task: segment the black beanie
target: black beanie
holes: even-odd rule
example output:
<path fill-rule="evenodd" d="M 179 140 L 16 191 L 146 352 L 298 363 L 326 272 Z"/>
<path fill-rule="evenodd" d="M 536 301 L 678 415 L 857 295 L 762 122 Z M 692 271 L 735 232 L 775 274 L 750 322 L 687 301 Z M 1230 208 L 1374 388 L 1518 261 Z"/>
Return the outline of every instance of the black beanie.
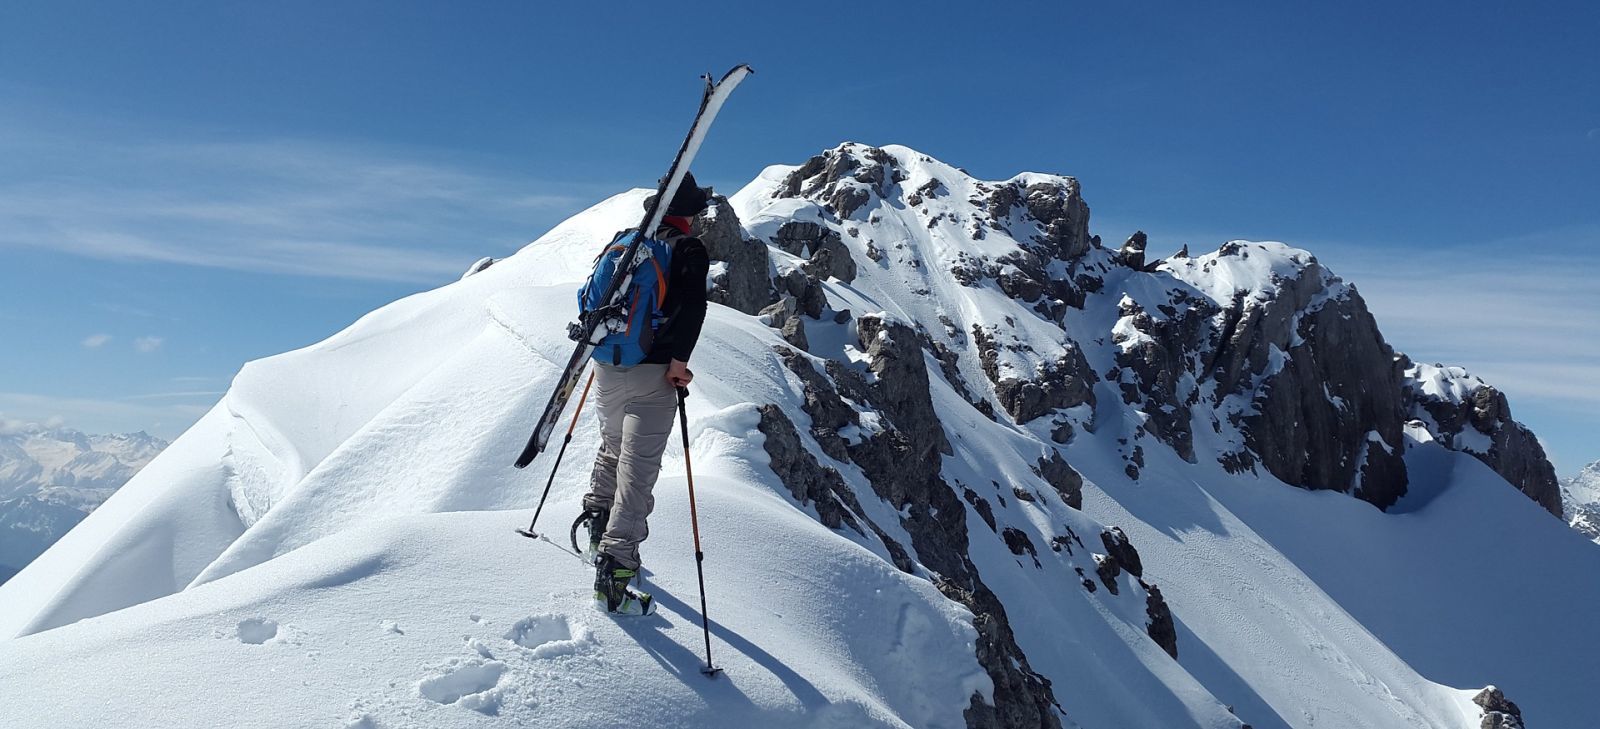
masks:
<path fill-rule="evenodd" d="M 670 216 L 693 217 L 708 208 L 710 193 L 709 189 L 698 187 L 692 173 L 686 172 L 682 181 L 671 202 L 667 207 L 665 214 Z M 645 202 L 646 210 L 654 202 L 656 195 L 651 195 Z"/>

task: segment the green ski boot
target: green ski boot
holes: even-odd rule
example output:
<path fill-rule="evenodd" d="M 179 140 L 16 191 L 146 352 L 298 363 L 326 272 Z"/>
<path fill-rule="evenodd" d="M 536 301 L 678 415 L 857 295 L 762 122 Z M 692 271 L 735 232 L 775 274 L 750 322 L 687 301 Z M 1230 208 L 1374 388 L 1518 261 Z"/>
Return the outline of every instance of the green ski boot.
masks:
<path fill-rule="evenodd" d="M 630 589 L 628 585 L 637 575 L 638 571 L 620 566 L 611 555 L 601 553 L 596 564 L 595 598 L 597 606 L 603 607 L 608 613 L 628 615 L 647 615 L 653 612 L 653 598 L 647 593 Z"/>

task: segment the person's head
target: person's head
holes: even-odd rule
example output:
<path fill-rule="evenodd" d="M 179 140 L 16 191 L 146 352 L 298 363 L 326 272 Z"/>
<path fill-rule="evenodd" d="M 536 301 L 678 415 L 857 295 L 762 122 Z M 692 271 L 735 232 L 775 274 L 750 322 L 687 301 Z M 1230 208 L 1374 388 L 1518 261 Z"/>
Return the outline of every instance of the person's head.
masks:
<path fill-rule="evenodd" d="M 686 172 L 677 191 L 665 211 L 665 215 L 677 217 L 691 218 L 703 211 L 709 206 L 711 192 L 710 188 L 702 188 L 697 185 L 692 173 Z M 651 194 L 644 204 L 647 211 L 653 203 L 656 196 Z"/>

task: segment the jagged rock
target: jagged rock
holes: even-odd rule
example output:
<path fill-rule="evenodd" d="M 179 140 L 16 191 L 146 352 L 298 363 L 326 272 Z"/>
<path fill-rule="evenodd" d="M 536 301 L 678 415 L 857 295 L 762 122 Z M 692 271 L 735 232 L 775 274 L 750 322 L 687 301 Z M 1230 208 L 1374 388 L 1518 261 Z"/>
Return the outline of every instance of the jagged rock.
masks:
<path fill-rule="evenodd" d="M 1002 406 L 1019 423 L 1026 423 L 1059 408 L 1068 408 L 1087 403 L 1092 405 L 1094 401 L 1093 384 L 1095 376 L 1082 352 L 1072 344 L 1055 361 L 1039 363 L 1032 379 L 1001 377 L 998 365 L 999 352 L 993 338 L 981 326 L 973 325 L 973 337 L 983 370 L 994 385 L 996 396 Z"/>
<path fill-rule="evenodd" d="M 1140 579 L 1140 585 L 1147 591 L 1146 610 L 1149 621 L 1147 625 L 1147 633 L 1172 659 L 1178 659 L 1177 635 L 1172 614 L 1157 585 L 1147 583 Z"/>
<path fill-rule="evenodd" d="M 1119 595 L 1119 588 L 1116 580 L 1122 573 L 1121 566 L 1115 557 L 1107 555 L 1097 555 L 1095 556 L 1096 566 L 1096 572 L 1101 582 L 1112 595 Z"/>
<path fill-rule="evenodd" d="M 827 378 L 817 371 L 808 358 L 799 352 L 781 347 L 774 347 L 775 351 L 788 368 L 801 380 L 803 388 L 803 409 L 812 421 L 811 433 L 827 455 L 841 462 L 847 462 L 850 457 L 844 439 L 837 433 L 840 428 L 859 424 L 858 412 L 843 401 Z"/>
<path fill-rule="evenodd" d="M 1035 467 L 1035 472 L 1054 488 L 1067 505 L 1075 509 L 1082 509 L 1082 490 L 1083 478 L 1061 456 L 1059 451 L 1051 450 L 1049 459 L 1041 458 Z"/>
<path fill-rule="evenodd" d="M 877 376 L 873 387 L 880 392 L 886 407 L 881 408 L 902 431 L 922 433 L 925 443 L 941 453 L 948 454 L 952 452 L 932 403 L 928 387 L 928 374 L 920 338 L 915 330 L 899 322 L 889 321 L 878 315 L 863 315 L 856 320 L 861 349 L 868 355 L 869 370 Z"/>
<path fill-rule="evenodd" d="M 1430 430 L 1438 443 L 1473 455 L 1554 516 L 1565 518 L 1558 478 L 1536 436 L 1512 417 L 1510 406 L 1503 393 L 1460 368 L 1414 364 L 1405 355 L 1398 355 L 1396 365 L 1406 376 L 1405 397 L 1412 417 L 1425 417 L 1433 422 Z M 1420 384 L 1424 377 L 1447 379 L 1466 394 L 1463 398 L 1429 395 Z"/>
<path fill-rule="evenodd" d="M 1480 729 L 1524 729 L 1524 724 L 1520 708 L 1505 697 L 1502 691 L 1494 685 L 1486 687 L 1473 697 L 1473 702 L 1483 709 L 1484 713 L 1480 723 Z"/>
<path fill-rule="evenodd" d="M 925 198 L 932 198 L 937 197 L 945 191 L 943 185 L 938 179 L 934 178 L 928 180 L 907 198 L 908 204 L 912 206 L 918 206 L 922 204 Z"/>
<path fill-rule="evenodd" d="M 779 197 L 797 197 L 803 195 L 821 200 L 825 208 L 842 219 L 849 219 L 872 199 L 872 191 L 881 198 L 888 195 L 889 187 L 906 179 L 906 173 L 897 166 L 892 156 L 881 149 L 853 143 L 847 143 L 812 158 L 791 172 L 777 192 Z"/>
<path fill-rule="evenodd" d="M 1037 552 L 1031 540 L 1026 533 L 1012 527 L 1007 527 L 1002 532 L 1002 537 L 1008 548 L 1013 554 L 1020 556 L 1026 553 L 1031 557 L 1036 568 L 1042 565 L 1037 558 Z"/>
<path fill-rule="evenodd" d="M 1026 187 L 1026 205 L 1030 214 L 1045 226 L 1045 234 L 1042 239 L 1058 260 L 1073 260 L 1087 252 L 1092 244 L 1088 230 L 1090 209 L 1081 196 L 1079 182 L 1073 178 L 1061 178 L 1061 182 L 1037 182 Z"/>
<path fill-rule="evenodd" d="M 1124 298 L 1118 306 L 1122 324 L 1130 325 L 1137 335 L 1119 331 L 1113 336 L 1116 343 L 1117 378 L 1125 403 L 1138 406 L 1148 417 L 1147 427 L 1159 438 L 1173 447 L 1181 457 L 1191 462 L 1195 459 L 1191 426 L 1196 387 L 1191 372 L 1212 318 L 1219 310 L 1207 300 L 1181 289 L 1169 291 L 1169 303 L 1161 304 L 1156 317 L 1130 298 Z"/>
<path fill-rule="evenodd" d="M 1275 275 L 1271 287 L 1254 293 L 1241 289 L 1223 307 L 1205 344 L 1196 348 L 1201 358 L 1199 371 L 1215 379 L 1215 405 L 1237 393 L 1251 396 L 1251 409 L 1236 416 L 1251 455 L 1230 455 L 1234 468 L 1258 462 L 1282 481 L 1305 488 L 1348 491 L 1384 509 L 1406 492 L 1407 477 L 1401 451 L 1404 416 L 1398 367 L 1362 298 L 1305 252 L 1234 241 L 1222 246 L 1211 262 L 1254 254 L 1282 257 L 1295 268 L 1290 275 Z"/>
<path fill-rule="evenodd" d="M 1124 532 L 1118 527 L 1112 526 L 1101 532 L 1101 540 L 1107 551 L 1107 554 L 1116 559 L 1119 565 L 1135 577 L 1143 577 L 1143 565 L 1137 551 L 1133 546 Z"/>
<path fill-rule="evenodd" d="M 769 325 L 779 330 L 780 334 L 786 342 L 802 350 L 810 349 L 806 336 L 803 320 L 799 315 L 797 301 L 793 296 L 785 295 L 782 299 L 762 310 L 759 314 L 768 321 Z"/>
<path fill-rule="evenodd" d="M 820 283 L 800 268 L 795 268 L 773 281 L 780 293 L 796 298 L 798 308 L 802 313 L 815 319 L 819 319 L 827 305 L 826 295 Z"/>
<path fill-rule="evenodd" d="M 799 502 L 814 505 L 823 524 L 835 529 L 847 524 L 859 533 L 866 534 L 856 519 L 861 510 L 853 494 L 835 469 L 820 464 L 803 445 L 793 424 L 778 406 L 769 404 L 759 407 L 760 419 L 757 427 L 765 437 L 763 446 L 771 461 L 771 468 Z"/>
<path fill-rule="evenodd" d="M 766 245 L 759 241 L 744 239 L 742 227 L 732 206 L 723 195 L 712 195 L 711 206 L 693 220 L 693 233 L 704 243 L 710 260 L 727 262 L 720 274 L 714 277 L 708 299 L 748 314 L 755 314 L 775 299 L 768 276 L 770 264 Z"/>
<path fill-rule="evenodd" d="M 998 532 L 997 524 L 991 506 L 988 501 L 969 488 L 963 487 L 963 496 L 974 508 L 978 512 L 980 517 L 992 531 Z"/>
<path fill-rule="evenodd" d="M 1125 266 L 1141 271 L 1145 265 L 1145 253 L 1148 240 L 1146 234 L 1142 231 L 1136 231 L 1122 246 L 1117 252 L 1116 256 Z"/>

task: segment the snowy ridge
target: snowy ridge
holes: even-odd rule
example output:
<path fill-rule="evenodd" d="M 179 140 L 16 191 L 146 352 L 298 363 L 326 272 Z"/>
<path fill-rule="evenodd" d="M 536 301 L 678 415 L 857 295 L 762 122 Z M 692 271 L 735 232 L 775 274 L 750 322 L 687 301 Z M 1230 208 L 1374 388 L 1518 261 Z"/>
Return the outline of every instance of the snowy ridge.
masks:
<path fill-rule="evenodd" d="M 760 257 L 766 274 L 752 290 L 731 258 L 713 278 L 730 304 L 710 309 L 688 406 L 715 652 L 728 680 L 709 684 L 696 673 L 701 648 L 681 455 L 669 448 L 643 559 L 663 613 L 647 621 L 614 621 L 586 606 L 586 568 L 550 545 L 519 538 L 550 460 L 521 473 L 509 467 L 570 346 L 561 331 L 594 250 L 637 217 L 646 190 L 623 193 L 566 222 L 515 255 L 442 288 L 384 306 L 323 343 L 248 365 L 221 404 L 90 518 L 0 591 L 1 683 L 23 689 L 0 707 L 0 725 L 52 708 L 70 725 L 204 725 L 221 709 L 246 725 L 463 726 L 515 723 L 557 726 L 836 727 L 1470 727 L 1497 702 L 1472 699 L 1492 681 L 1548 727 L 1583 721 L 1581 677 L 1595 675 L 1596 637 L 1567 631 L 1600 596 L 1600 554 L 1511 487 L 1493 463 L 1448 449 L 1426 428 L 1402 427 L 1401 374 L 1381 340 L 1342 359 L 1327 340 L 1374 333 L 1358 294 L 1300 249 L 1234 241 L 1213 254 L 1145 263 L 1142 236 L 1113 252 L 1088 233 L 1088 209 L 1073 178 L 1030 173 L 987 182 L 906 148 L 844 144 L 799 165 L 772 167 L 702 221 L 724 236 L 707 247 Z M 561 536 L 577 508 L 597 434 L 583 416 L 540 525 Z M 69 676 L 152 661 L 179 668 L 86 687 Z M 1274 436 L 1304 422 L 1326 426 L 1314 453 Z M 1479 598 L 1485 579 L 1545 618 Z M 1374 393 L 1368 365 L 1381 359 L 1394 390 Z"/>

